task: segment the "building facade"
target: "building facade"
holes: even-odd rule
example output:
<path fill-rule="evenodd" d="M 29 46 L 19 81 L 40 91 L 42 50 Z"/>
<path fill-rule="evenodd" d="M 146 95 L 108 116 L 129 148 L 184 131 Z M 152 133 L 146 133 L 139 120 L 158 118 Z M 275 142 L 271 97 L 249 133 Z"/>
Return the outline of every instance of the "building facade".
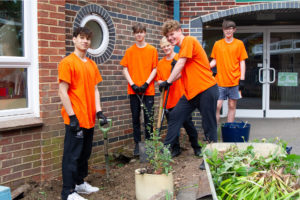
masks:
<path fill-rule="evenodd" d="M 221 24 L 223 19 L 233 19 L 237 24 L 237 38 L 243 40 L 249 55 L 247 62 L 247 92 L 238 105 L 237 116 L 255 117 L 259 118 L 276 117 L 280 113 L 280 117 L 300 117 L 298 72 L 300 68 L 300 23 L 297 17 L 300 13 L 300 1 L 285 1 L 213 0 L 150 1 L 124 0 L 32 0 L 28 1 L 0 1 L 0 8 L 0 184 L 14 188 L 29 180 L 43 181 L 61 177 L 61 167 L 63 140 L 65 132 L 63 121 L 60 114 L 61 104 L 58 94 L 58 64 L 63 57 L 73 51 L 72 42 L 72 30 L 79 26 L 88 26 L 97 36 L 92 40 L 93 45 L 87 55 L 96 62 L 104 80 L 98 85 L 104 114 L 113 119 L 113 127 L 109 133 L 110 152 L 133 143 L 132 137 L 131 114 L 126 90 L 127 83 L 122 74 L 122 68 L 119 63 L 127 48 L 134 43 L 131 26 L 139 21 L 147 25 L 147 41 L 158 49 L 161 36 L 161 26 L 163 22 L 176 16 L 180 18 L 184 33 L 197 37 L 209 55 L 215 41 L 222 38 Z M 103 136 L 96 127 L 92 157 L 89 164 L 104 162 Z M 198 113 L 194 113 L 195 124 L 202 124 Z M 159 49 L 159 57 L 164 56 Z M 157 89 L 156 103 L 159 94 Z"/>

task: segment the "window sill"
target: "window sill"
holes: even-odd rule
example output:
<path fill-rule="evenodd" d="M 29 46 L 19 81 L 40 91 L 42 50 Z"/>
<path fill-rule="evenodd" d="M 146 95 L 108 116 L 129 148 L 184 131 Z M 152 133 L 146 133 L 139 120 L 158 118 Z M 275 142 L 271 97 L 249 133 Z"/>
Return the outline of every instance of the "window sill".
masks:
<path fill-rule="evenodd" d="M 11 120 L 3 121 L 0 124 L 0 132 L 19 129 L 25 128 L 34 127 L 42 126 L 43 124 L 42 120 L 41 119 L 36 117 L 31 117 L 33 118 L 27 118 Z"/>

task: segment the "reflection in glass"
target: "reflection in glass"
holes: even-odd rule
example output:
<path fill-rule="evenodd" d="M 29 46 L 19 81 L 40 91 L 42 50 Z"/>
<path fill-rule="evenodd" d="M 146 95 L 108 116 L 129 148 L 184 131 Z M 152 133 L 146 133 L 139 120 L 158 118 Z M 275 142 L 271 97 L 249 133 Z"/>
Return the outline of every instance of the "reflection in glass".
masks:
<path fill-rule="evenodd" d="M 19 68 L 0 68 L 0 110 L 14 109 L 19 108 L 26 108 L 27 106 L 27 69 Z"/>
<path fill-rule="evenodd" d="M 290 110 L 300 109 L 300 89 L 299 85 L 300 61 L 300 50 L 299 46 L 300 40 L 300 32 L 294 32 L 288 33 L 272 32 L 270 38 L 272 46 L 277 47 L 270 50 L 270 67 L 276 70 L 275 77 L 271 73 L 271 79 L 275 78 L 274 84 L 270 84 L 270 109 L 292 109 Z"/>
<path fill-rule="evenodd" d="M 95 21 L 91 20 L 92 21 L 87 22 L 85 26 L 86 27 L 90 30 L 93 34 L 91 42 L 91 49 L 98 49 L 102 43 L 103 39 L 103 33 L 101 28 L 99 24 Z"/>
<path fill-rule="evenodd" d="M 11 1 L 0 1 L 0 56 L 23 56 L 24 52 L 23 51 L 23 2 L 21 1 L 15 1 L 9 0 Z"/>

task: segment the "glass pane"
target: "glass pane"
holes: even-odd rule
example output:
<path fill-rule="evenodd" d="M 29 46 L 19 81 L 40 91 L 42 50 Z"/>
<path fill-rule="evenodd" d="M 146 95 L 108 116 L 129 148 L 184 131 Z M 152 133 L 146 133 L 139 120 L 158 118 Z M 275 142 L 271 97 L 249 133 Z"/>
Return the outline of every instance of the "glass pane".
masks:
<path fill-rule="evenodd" d="M 23 29 L 24 31 L 23 24 L 23 5 L 22 1 L 18 0 L 8 0 L 4 1 L 0 1 L 0 56 L 22 56 L 24 55 L 23 36 Z"/>
<path fill-rule="evenodd" d="M 100 25 L 95 21 L 91 20 L 92 21 L 87 22 L 85 26 L 86 27 L 90 30 L 93 34 L 91 42 L 91 49 L 98 49 L 102 43 L 103 37 L 103 33 Z"/>
<path fill-rule="evenodd" d="M 248 59 L 246 59 L 246 72 L 245 77 L 246 85 L 244 90 L 242 94 L 242 99 L 238 100 L 237 105 L 237 109 L 262 109 L 262 85 L 259 81 L 259 69 L 264 66 L 262 65 L 263 61 L 263 33 L 235 33 L 235 37 L 243 41 L 244 45 L 248 54 Z"/>
<path fill-rule="evenodd" d="M 26 108 L 27 106 L 27 69 L 13 68 L 0 68 L 0 110 L 14 109 L 19 108 Z"/>
<path fill-rule="evenodd" d="M 270 109 L 300 109 L 300 89 L 299 85 L 300 59 L 300 32 L 292 32 L 278 33 L 274 32 L 276 33 L 271 33 L 271 37 L 270 39 L 272 48 L 270 50 L 270 68 L 274 68 L 276 70 L 275 77 L 276 78 L 274 83 L 270 85 Z M 270 75 L 271 82 L 274 78 L 272 71 L 271 70 Z"/>

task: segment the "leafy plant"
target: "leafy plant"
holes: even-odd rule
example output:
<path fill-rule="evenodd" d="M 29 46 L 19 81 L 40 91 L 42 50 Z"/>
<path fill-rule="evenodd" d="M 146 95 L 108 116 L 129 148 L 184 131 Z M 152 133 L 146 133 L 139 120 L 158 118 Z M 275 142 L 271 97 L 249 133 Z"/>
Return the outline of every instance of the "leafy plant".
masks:
<path fill-rule="evenodd" d="M 265 158 L 255 154 L 253 146 L 250 145 L 246 150 L 239 150 L 236 145 L 234 145 L 224 152 L 219 152 L 215 149 L 212 151 L 209 150 L 205 152 L 207 162 L 210 166 L 211 173 L 218 197 L 218 199 L 254 199 L 300 199 L 300 188 L 298 180 L 300 175 L 296 173 L 300 168 L 300 155 L 287 155 L 285 151 L 286 142 L 276 139 L 272 143 L 277 143 L 279 146 L 276 153 L 272 154 Z"/>
<path fill-rule="evenodd" d="M 170 163 L 173 162 L 171 154 L 169 150 L 168 146 L 166 146 L 161 142 L 161 138 L 158 131 L 156 129 L 151 135 L 151 139 L 146 141 L 146 147 L 145 145 L 146 151 L 148 158 L 147 158 L 150 164 L 153 168 L 155 174 L 163 174 L 161 173 L 168 174 L 172 169 L 172 165 L 171 167 Z"/>

